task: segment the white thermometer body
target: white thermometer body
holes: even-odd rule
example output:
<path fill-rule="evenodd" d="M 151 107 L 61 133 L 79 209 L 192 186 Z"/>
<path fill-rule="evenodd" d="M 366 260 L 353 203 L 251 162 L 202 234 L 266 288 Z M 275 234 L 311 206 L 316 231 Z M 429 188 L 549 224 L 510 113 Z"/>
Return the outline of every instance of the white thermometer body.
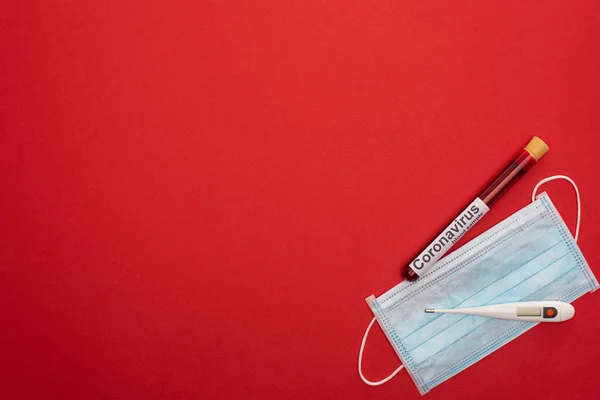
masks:
<path fill-rule="evenodd" d="M 568 303 L 556 301 L 530 301 L 524 302 L 509 303 L 480 307 L 449 309 L 426 309 L 425 312 L 430 313 L 441 313 L 464 314 L 511 320 L 538 322 L 560 322 L 568 320 L 572 318 L 575 312 L 574 307 Z"/>

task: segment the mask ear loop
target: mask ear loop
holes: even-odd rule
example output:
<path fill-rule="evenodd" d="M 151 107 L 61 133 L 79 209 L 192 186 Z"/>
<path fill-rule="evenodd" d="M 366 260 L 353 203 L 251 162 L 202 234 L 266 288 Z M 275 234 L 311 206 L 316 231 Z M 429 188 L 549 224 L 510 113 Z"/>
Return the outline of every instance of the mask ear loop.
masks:
<path fill-rule="evenodd" d="M 376 319 L 375 316 L 369 324 L 364 334 L 361 344 L 358 357 L 358 371 L 360 376 L 364 383 L 371 386 L 378 386 L 383 384 L 387 382 L 393 378 L 398 372 L 404 368 L 403 364 L 394 371 L 387 377 L 382 380 L 375 382 L 370 381 L 365 378 L 362 372 L 362 362 L 363 352 L 366 342 L 367 337 Z"/>
<path fill-rule="evenodd" d="M 574 238 L 576 242 L 579 236 L 581 213 L 581 203 L 579 191 L 577 186 L 573 180 L 569 177 L 564 175 L 555 175 L 543 179 L 537 183 L 533 190 L 532 195 L 532 201 L 535 201 L 536 193 L 540 186 L 547 182 L 554 180 L 561 179 L 568 181 L 573 187 L 576 193 L 577 203 L 577 218 L 575 234 Z"/>

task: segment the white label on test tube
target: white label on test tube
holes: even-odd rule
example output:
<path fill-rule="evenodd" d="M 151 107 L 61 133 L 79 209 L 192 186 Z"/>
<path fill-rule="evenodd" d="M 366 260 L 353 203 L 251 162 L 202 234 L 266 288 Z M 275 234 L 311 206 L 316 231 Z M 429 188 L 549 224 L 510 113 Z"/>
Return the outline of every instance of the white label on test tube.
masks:
<path fill-rule="evenodd" d="M 410 263 L 410 267 L 420 276 L 427 272 L 479 219 L 489 211 L 489 207 L 479 198 L 477 198 L 465 208 L 453 222 L 440 233 L 417 257 L 417 258 Z"/>

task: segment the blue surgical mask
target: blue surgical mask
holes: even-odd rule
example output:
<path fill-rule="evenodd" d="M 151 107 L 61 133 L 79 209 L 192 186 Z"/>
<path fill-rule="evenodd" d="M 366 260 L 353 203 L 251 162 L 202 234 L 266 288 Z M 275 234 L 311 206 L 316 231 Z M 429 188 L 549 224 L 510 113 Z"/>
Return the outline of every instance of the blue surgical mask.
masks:
<path fill-rule="evenodd" d="M 543 193 L 530 204 L 440 261 L 432 270 L 415 282 L 403 282 L 377 298 L 370 296 L 367 301 L 378 322 L 422 395 L 535 326 L 538 323 L 493 319 L 482 317 L 451 314 L 425 314 L 424 308 L 453 308 L 491 305 L 511 302 L 549 300 L 571 302 L 586 293 L 598 289 L 598 283 L 571 234 L 547 194 Z M 367 384 L 360 368 L 362 346 L 359 358 L 359 372 Z M 401 367 L 392 376 L 375 384 L 387 382 Z"/>

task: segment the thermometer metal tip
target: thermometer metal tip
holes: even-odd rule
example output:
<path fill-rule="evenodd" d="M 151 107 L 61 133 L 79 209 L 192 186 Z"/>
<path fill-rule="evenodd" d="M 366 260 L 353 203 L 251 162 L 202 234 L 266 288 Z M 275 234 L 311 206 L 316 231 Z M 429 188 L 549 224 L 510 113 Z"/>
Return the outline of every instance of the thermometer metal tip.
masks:
<path fill-rule="evenodd" d="M 434 313 L 434 310 L 432 309 L 425 309 L 425 313 Z"/>

